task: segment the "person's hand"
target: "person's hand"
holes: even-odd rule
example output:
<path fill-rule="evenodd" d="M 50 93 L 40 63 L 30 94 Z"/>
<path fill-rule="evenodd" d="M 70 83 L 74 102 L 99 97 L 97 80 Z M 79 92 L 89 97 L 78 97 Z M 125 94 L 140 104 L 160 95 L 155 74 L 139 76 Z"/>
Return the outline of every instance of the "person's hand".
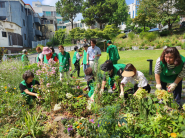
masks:
<path fill-rule="evenodd" d="M 162 88 L 161 84 L 156 84 L 156 89 L 161 90 L 161 86 Z"/>
<path fill-rule="evenodd" d="M 176 83 L 172 83 L 172 84 L 168 86 L 168 92 L 173 92 L 175 89 L 177 85 Z"/>
<path fill-rule="evenodd" d="M 101 89 L 100 91 L 100 95 L 102 95 L 104 91 L 104 89 Z"/>
<path fill-rule="evenodd" d="M 70 72 L 71 71 L 71 67 L 69 67 Z"/>
<path fill-rule="evenodd" d="M 39 99 L 42 97 L 38 94 L 35 94 L 35 96 Z"/>
<path fill-rule="evenodd" d="M 119 98 L 120 96 L 120 98 L 124 96 L 124 91 L 121 91 Z"/>
<path fill-rule="evenodd" d="M 86 64 L 89 65 L 89 61 L 87 61 Z"/>
<path fill-rule="evenodd" d="M 86 87 L 82 90 L 84 91 L 87 91 L 88 87 Z"/>
<path fill-rule="evenodd" d="M 83 62 L 80 64 L 83 65 Z"/>

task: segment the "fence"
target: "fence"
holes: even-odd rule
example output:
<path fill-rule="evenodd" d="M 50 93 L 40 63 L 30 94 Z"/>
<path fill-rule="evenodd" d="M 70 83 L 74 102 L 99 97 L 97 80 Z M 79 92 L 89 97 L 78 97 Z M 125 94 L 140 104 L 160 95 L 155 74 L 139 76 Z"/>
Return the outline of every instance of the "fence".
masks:
<path fill-rule="evenodd" d="M 46 46 L 46 43 L 49 42 L 49 39 L 45 39 L 47 40 L 36 41 L 32 41 L 32 48 L 36 48 L 38 44 L 40 44 L 44 46 Z"/>

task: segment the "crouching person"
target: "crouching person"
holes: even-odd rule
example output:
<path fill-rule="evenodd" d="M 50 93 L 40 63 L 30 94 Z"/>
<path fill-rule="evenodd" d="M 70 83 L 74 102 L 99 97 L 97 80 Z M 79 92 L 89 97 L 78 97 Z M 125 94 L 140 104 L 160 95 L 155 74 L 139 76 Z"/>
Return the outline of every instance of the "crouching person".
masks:
<path fill-rule="evenodd" d="M 103 72 L 108 72 L 109 76 L 109 80 L 108 81 L 110 87 L 111 85 L 112 90 L 115 90 L 116 87 L 114 83 L 115 81 L 114 77 L 117 75 L 121 78 L 122 77 L 121 75 L 126 65 L 124 64 L 115 64 L 113 65 L 112 61 L 108 60 L 106 61 L 105 62 L 105 63 L 101 65 L 101 70 L 105 71 Z M 106 78 L 105 74 L 102 82 L 102 84 L 100 94 L 102 94 L 104 92 L 106 83 Z"/>
<path fill-rule="evenodd" d="M 123 98 L 128 98 L 128 94 L 132 94 L 135 95 L 138 89 L 142 89 L 140 88 L 144 89 L 150 93 L 151 89 L 150 85 L 149 85 L 147 80 L 142 72 L 136 70 L 136 68 L 131 64 L 127 64 L 122 74 L 122 77 L 124 77 L 122 81 L 121 82 L 121 90 L 120 97 L 123 96 L 125 97 Z M 131 89 L 125 92 L 124 93 L 124 88 L 125 84 L 129 83 L 127 82 L 132 82 L 130 83 L 134 84 L 134 89 Z"/>
<path fill-rule="evenodd" d="M 40 83 L 36 80 L 34 80 L 34 74 L 32 72 L 28 71 L 26 71 L 23 75 L 23 79 L 24 79 L 20 84 L 19 86 L 21 91 L 21 94 L 25 96 L 26 96 L 27 104 L 31 104 L 33 100 L 33 99 L 38 98 L 39 98 L 39 95 L 35 92 L 34 91 L 33 86 L 36 85 L 40 85 Z"/>

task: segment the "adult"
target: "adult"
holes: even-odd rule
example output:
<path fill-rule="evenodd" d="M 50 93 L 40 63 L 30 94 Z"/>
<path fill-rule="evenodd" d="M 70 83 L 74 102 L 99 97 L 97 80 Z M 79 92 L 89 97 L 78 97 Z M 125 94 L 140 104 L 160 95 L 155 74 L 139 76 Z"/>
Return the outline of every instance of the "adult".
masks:
<path fill-rule="evenodd" d="M 109 80 L 108 81 L 110 87 L 111 85 L 112 90 L 116 90 L 114 89 L 116 88 L 114 83 L 115 81 L 114 77 L 117 75 L 121 78 L 122 78 L 122 75 L 121 75 L 126 65 L 124 64 L 113 64 L 112 61 L 108 60 L 106 61 L 105 62 L 105 63 L 101 65 L 101 70 L 107 72 L 108 72 L 109 76 Z M 104 75 L 103 79 L 100 93 L 101 93 L 105 90 L 106 80 L 106 76 Z"/>
<path fill-rule="evenodd" d="M 87 65 L 90 65 L 91 69 L 92 67 L 95 72 L 96 72 L 98 67 L 98 60 L 101 55 L 101 51 L 99 47 L 96 46 L 96 40 L 91 40 L 91 45 L 92 46 L 88 47 L 87 54 Z"/>
<path fill-rule="evenodd" d="M 151 89 L 150 85 L 149 85 L 147 80 L 142 72 L 136 70 L 136 68 L 131 64 L 127 64 L 125 68 L 124 69 L 123 74 L 122 72 L 122 77 L 124 77 L 122 81 L 121 82 L 121 91 L 120 96 L 123 96 L 123 94 L 125 98 L 128 98 L 128 94 L 132 94 L 136 95 L 134 94 L 138 91 L 137 90 L 142 88 L 143 89 L 144 89 L 150 93 Z M 128 82 L 132 82 L 130 83 L 134 84 L 134 90 L 132 90 L 128 92 L 125 92 L 124 94 L 124 87 Z"/>
<path fill-rule="evenodd" d="M 83 48 L 84 46 L 83 58 L 82 62 L 83 68 L 84 74 L 85 72 L 85 70 L 90 66 L 88 65 L 87 64 L 87 52 L 88 46 L 89 45 L 85 44 L 84 44 Z"/>
<path fill-rule="evenodd" d="M 63 76 L 64 78 L 64 73 L 66 73 L 66 76 L 68 80 L 70 80 L 70 76 L 71 66 L 71 61 L 70 54 L 68 52 L 64 51 L 64 47 L 61 45 L 57 48 L 59 48 L 59 52 L 60 52 L 58 55 L 59 68 L 60 74 L 60 80 L 62 81 Z"/>
<path fill-rule="evenodd" d="M 117 62 L 120 58 L 118 51 L 116 46 L 112 44 L 111 40 L 108 40 L 107 43 L 108 47 L 107 48 L 107 60 L 111 60 L 113 64 L 117 64 Z"/>
<path fill-rule="evenodd" d="M 42 53 L 44 56 L 44 63 L 46 63 L 47 64 L 50 59 L 53 59 L 56 63 L 58 61 L 58 57 L 57 59 L 56 55 L 52 54 L 52 50 L 49 49 L 49 47 L 43 47 L 43 49 Z"/>
<path fill-rule="evenodd" d="M 44 60 L 43 56 L 44 57 L 42 53 L 42 49 L 39 47 L 37 47 L 36 50 L 38 54 L 37 59 L 37 64 L 38 62 L 43 63 L 43 58 Z"/>
<path fill-rule="evenodd" d="M 25 49 L 22 50 L 23 54 L 21 58 L 21 62 L 22 61 L 24 65 L 28 65 L 29 61 L 27 54 L 28 54 L 27 50 Z"/>
<path fill-rule="evenodd" d="M 25 96 L 26 96 L 27 103 L 30 104 L 31 104 L 33 99 L 38 98 L 39 98 L 39 95 L 34 91 L 33 86 L 36 85 L 40 85 L 40 83 L 36 80 L 34 80 L 34 75 L 31 71 L 27 71 L 23 74 L 23 78 L 24 80 L 20 83 L 19 87 L 21 91 L 21 94 Z"/>
<path fill-rule="evenodd" d="M 73 72 L 74 74 L 77 70 L 77 76 L 80 77 L 80 59 L 83 58 L 79 55 L 78 50 L 79 52 L 78 46 L 75 46 L 74 49 L 75 51 L 73 57 L 72 63 L 74 64 L 75 68 L 72 72 L 71 76 L 72 78 Z"/>
<path fill-rule="evenodd" d="M 52 47 L 49 48 L 52 50 L 52 55 L 53 53 L 55 57 L 56 56 L 58 59 L 58 54 L 56 53 L 55 52 L 54 48 Z"/>
<path fill-rule="evenodd" d="M 181 102 L 182 84 L 182 80 L 184 76 L 185 78 L 185 66 L 184 61 L 185 63 L 185 57 L 184 57 L 178 53 L 180 52 L 174 47 L 168 47 L 162 52 L 161 56 L 157 59 L 155 67 L 155 71 L 156 87 L 158 89 L 162 89 L 167 90 L 167 88 L 169 92 L 173 92 L 174 98 L 179 106 L 180 109 L 181 107 Z M 166 89 L 167 83 L 171 83 L 170 84 Z"/>

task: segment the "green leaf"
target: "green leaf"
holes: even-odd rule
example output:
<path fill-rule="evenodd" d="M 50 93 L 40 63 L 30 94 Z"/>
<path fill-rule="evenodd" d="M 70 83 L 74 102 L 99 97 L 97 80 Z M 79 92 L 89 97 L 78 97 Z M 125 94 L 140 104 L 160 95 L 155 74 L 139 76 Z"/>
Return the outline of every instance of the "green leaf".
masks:
<path fill-rule="evenodd" d="M 181 122 L 183 121 L 183 117 L 181 116 L 179 116 L 179 120 L 178 118 L 179 122 Z"/>

